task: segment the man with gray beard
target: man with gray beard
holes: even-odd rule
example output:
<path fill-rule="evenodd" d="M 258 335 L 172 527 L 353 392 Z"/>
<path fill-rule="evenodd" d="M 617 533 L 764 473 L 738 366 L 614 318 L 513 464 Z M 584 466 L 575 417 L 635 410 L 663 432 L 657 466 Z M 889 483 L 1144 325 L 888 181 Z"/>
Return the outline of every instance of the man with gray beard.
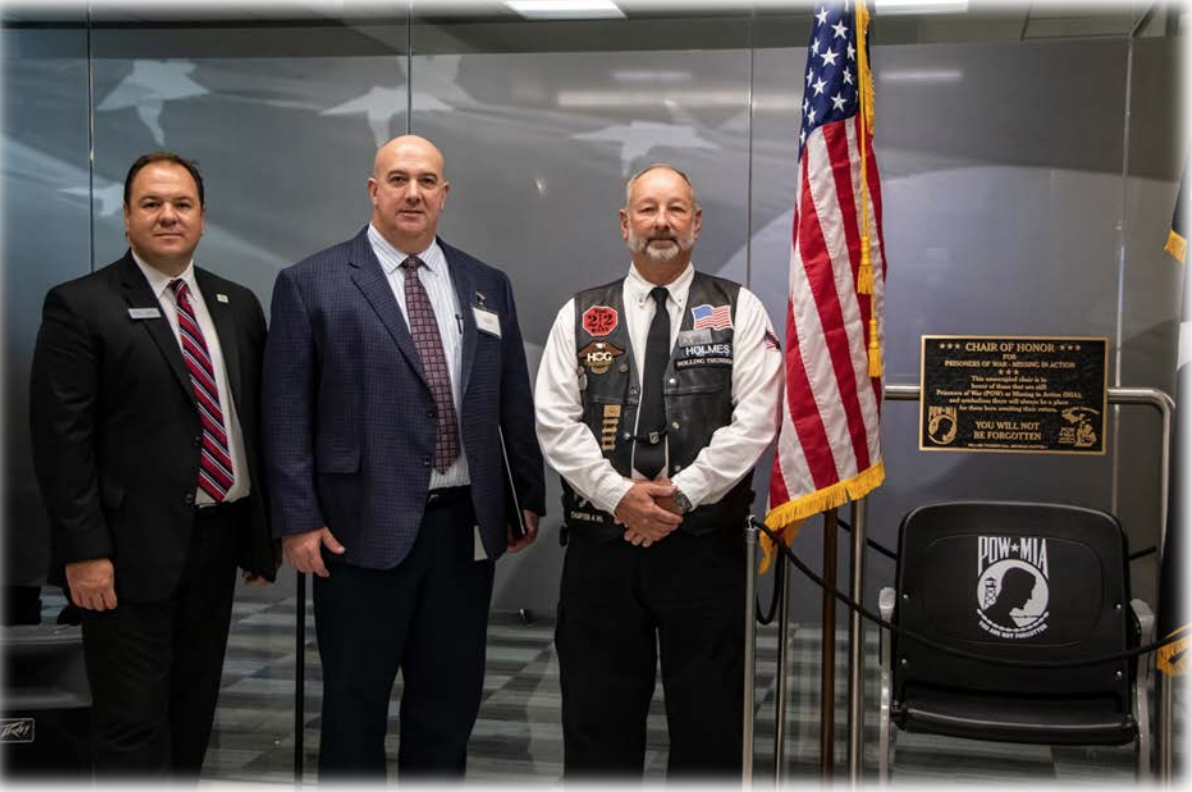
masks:
<path fill-rule="evenodd" d="M 751 472 L 778 428 L 782 356 L 766 312 L 757 297 L 738 284 L 695 271 L 690 258 L 703 218 L 687 175 L 667 165 L 652 165 L 630 178 L 619 223 L 633 261 L 625 278 L 577 293 L 559 312 L 543 355 L 536 386 L 536 430 L 546 458 L 562 477 L 564 520 L 568 538 L 555 638 L 560 663 L 565 779 L 574 780 L 596 776 L 641 777 L 644 767 L 647 718 L 660 654 L 670 740 L 668 775 L 673 778 L 740 776 L 742 755 L 744 524 L 752 503 Z"/>

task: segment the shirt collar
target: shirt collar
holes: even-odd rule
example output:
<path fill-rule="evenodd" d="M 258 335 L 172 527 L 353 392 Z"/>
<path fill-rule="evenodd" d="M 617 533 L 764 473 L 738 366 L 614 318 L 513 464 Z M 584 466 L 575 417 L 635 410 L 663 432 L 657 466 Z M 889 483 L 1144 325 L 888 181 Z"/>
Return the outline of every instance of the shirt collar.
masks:
<path fill-rule="evenodd" d="M 649 299 L 651 292 L 656 285 L 646 280 L 634 264 L 631 264 L 626 282 L 628 298 L 640 307 Z M 665 286 L 671 299 L 682 309 L 685 303 L 694 274 L 695 268 L 691 262 L 675 280 Z"/>
<path fill-rule="evenodd" d="M 183 272 L 175 278 L 165 274 L 145 262 L 135 251 L 130 249 L 134 261 L 148 282 L 152 292 L 158 300 L 163 299 L 163 295 L 169 288 L 169 284 L 176 279 L 180 279 L 186 282 L 189 289 L 192 293 L 197 290 L 194 275 L 194 262 L 192 257 Z"/>
<path fill-rule="evenodd" d="M 386 274 L 391 275 L 410 256 L 392 245 L 370 222 L 367 232 L 368 239 L 377 258 Z M 446 269 L 446 259 L 435 237 L 424 251 L 414 254 L 422 261 L 427 270 L 433 274 L 438 274 Z"/>

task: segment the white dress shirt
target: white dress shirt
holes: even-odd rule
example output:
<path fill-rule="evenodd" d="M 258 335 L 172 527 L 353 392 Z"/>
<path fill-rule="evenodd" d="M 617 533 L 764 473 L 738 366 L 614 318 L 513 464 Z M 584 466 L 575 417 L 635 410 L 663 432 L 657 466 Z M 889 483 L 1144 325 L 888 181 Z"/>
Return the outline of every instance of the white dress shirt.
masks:
<path fill-rule="evenodd" d="M 228 451 L 232 461 L 234 481 L 223 502 L 230 503 L 248 495 L 251 489 L 244 439 L 229 386 L 226 368 L 219 337 L 194 274 L 193 259 L 178 278 L 186 282 L 190 295 L 190 303 L 204 337 L 213 368 L 228 439 Z M 175 279 L 147 264 L 133 251 L 133 258 L 148 282 L 181 348 L 176 294 L 168 285 Z M 196 475 L 196 502 L 200 507 L 213 505 L 215 501 L 205 491 L 198 487 Z"/>
<path fill-rule="evenodd" d="M 693 463 L 670 479 L 691 501 L 693 507 L 717 502 L 752 469 L 775 437 L 779 424 L 783 356 L 775 344 L 766 344 L 766 333 L 772 333 L 769 318 L 758 298 L 742 286 L 735 309 L 731 398 L 734 405 L 730 424 L 715 431 L 710 444 L 700 451 Z M 537 434 L 547 461 L 580 495 L 611 515 L 632 484 L 619 474 L 604 456 L 597 438 L 582 420 L 583 408 L 576 367 L 575 306 L 572 298 L 559 311 L 544 350 L 535 390 Z M 624 318 L 639 378 L 644 370 L 646 339 L 657 305 L 649 294 L 654 287 L 632 265 L 623 285 Z M 695 271 L 691 264 L 676 280 L 667 285 L 672 349 L 677 338 Z M 633 479 L 644 478 L 634 468 Z"/>
<path fill-rule="evenodd" d="M 460 387 L 462 380 L 462 315 L 446 257 L 435 239 L 429 247 L 416 255 L 424 264 L 417 271 L 417 275 L 426 291 L 434 312 L 448 368 L 457 420 L 461 414 L 462 402 Z M 397 249 L 370 223 L 367 233 L 371 246 L 391 287 L 408 329 L 409 321 L 406 310 L 405 275 L 401 265 L 410 256 Z M 443 473 L 432 467 L 430 489 L 469 485 L 470 479 L 460 426 L 460 455 Z"/>

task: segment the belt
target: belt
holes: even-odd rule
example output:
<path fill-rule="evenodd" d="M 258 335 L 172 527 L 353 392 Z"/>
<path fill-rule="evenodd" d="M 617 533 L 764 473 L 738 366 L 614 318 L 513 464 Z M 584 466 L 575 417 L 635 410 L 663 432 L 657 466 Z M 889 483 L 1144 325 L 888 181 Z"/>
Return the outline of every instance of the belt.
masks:
<path fill-rule="evenodd" d="M 248 498 L 241 498 L 231 502 L 226 502 L 215 504 L 208 504 L 200 505 L 196 504 L 193 508 L 197 516 L 204 517 L 218 517 L 232 513 L 248 505 Z"/>
<path fill-rule="evenodd" d="M 445 505 L 465 498 L 470 498 L 471 493 L 471 489 L 469 485 L 462 486 L 442 488 L 430 490 L 427 496 L 426 505 L 428 507 Z"/>

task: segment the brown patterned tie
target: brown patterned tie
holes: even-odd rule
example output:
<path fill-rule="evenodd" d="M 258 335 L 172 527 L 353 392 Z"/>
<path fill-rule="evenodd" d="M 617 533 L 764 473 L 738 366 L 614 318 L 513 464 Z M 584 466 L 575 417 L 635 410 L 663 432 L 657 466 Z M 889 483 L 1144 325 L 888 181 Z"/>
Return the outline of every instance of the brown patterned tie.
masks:
<path fill-rule="evenodd" d="M 441 474 L 456 460 L 460 452 L 459 428 L 452 393 L 450 375 L 434 310 L 417 271 L 423 263 L 419 258 L 411 256 L 403 262 L 406 309 L 410 330 L 435 402 L 436 434 L 433 465 Z"/>

